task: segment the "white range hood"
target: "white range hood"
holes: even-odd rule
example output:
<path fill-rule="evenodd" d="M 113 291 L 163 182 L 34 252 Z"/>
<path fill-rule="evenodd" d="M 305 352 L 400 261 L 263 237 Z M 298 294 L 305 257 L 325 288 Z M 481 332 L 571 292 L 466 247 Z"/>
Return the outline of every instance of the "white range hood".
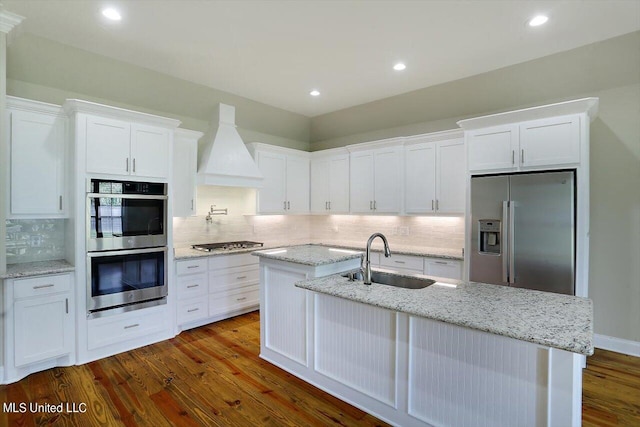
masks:
<path fill-rule="evenodd" d="M 246 147 L 235 126 L 235 107 L 220 103 L 214 115 L 210 130 L 200 142 L 198 152 L 199 163 L 198 170 L 198 184 L 203 185 L 235 186 L 240 187 L 261 187 L 263 177 L 255 162 Z"/>

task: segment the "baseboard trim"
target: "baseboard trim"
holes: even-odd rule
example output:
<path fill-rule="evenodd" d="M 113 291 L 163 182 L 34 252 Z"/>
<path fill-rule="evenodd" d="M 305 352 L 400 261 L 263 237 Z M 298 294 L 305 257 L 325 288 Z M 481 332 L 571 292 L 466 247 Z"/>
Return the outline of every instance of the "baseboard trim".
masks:
<path fill-rule="evenodd" d="M 594 346 L 597 348 L 608 350 L 633 356 L 640 357 L 640 342 L 619 338 L 598 334 L 594 334 Z"/>

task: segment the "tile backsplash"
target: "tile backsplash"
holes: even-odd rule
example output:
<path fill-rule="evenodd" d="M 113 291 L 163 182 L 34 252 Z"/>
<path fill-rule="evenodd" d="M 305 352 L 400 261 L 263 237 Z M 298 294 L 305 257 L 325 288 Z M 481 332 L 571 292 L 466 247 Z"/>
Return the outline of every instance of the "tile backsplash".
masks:
<path fill-rule="evenodd" d="M 65 234 L 66 220 L 62 219 L 12 219 L 6 221 L 6 242 L 7 264 L 13 264 L 37 261 L 44 261 L 62 259 L 65 257 Z"/>

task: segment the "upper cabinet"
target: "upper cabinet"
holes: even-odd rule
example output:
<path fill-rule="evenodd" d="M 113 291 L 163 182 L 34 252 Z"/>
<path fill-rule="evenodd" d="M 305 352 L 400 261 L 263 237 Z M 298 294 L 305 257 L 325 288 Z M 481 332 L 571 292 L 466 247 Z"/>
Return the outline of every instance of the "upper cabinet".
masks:
<path fill-rule="evenodd" d="M 66 175 L 67 119 L 59 106 L 11 97 L 7 97 L 7 126 L 9 145 L 9 176 L 7 181 L 9 198 L 8 210 L 7 214 L 8 218 L 59 218 L 68 216 L 67 204 Z"/>
<path fill-rule="evenodd" d="M 327 150 L 312 154 L 311 165 L 311 182 L 310 186 L 311 196 L 311 212 L 323 214 L 344 214 L 349 212 L 349 155 L 347 149 L 338 149 L 336 150 Z"/>
<path fill-rule="evenodd" d="M 578 100 L 464 120 L 457 123 L 465 130 L 468 154 L 468 168 L 470 172 L 494 173 L 574 167 L 581 163 L 583 155 L 588 155 L 588 123 L 597 113 L 598 98 L 586 98 Z"/>
<path fill-rule="evenodd" d="M 174 131 L 173 158 L 172 201 L 173 217 L 183 217 L 196 215 L 196 189 L 197 161 L 197 148 L 198 140 L 202 137 L 203 133 L 179 128 Z"/>
<path fill-rule="evenodd" d="M 306 152 L 258 143 L 247 144 L 263 176 L 262 186 L 257 190 L 257 214 L 300 214 L 309 213 L 310 187 L 310 155 Z"/>
<path fill-rule="evenodd" d="M 401 212 L 402 194 L 402 138 L 396 138 L 379 142 L 355 145 L 347 147 L 350 151 L 350 204 L 352 213 L 380 213 L 397 214 Z"/>
<path fill-rule="evenodd" d="M 435 213 L 450 214 L 462 214 L 465 210 L 465 190 L 466 172 L 464 142 L 461 131 L 450 131 L 433 134 L 423 135 L 407 138 L 404 150 L 405 163 L 404 172 L 405 197 L 404 210 L 406 214 L 431 214 Z"/>
<path fill-rule="evenodd" d="M 67 100 L 64 107 L 67 112 L 74 117 L 77 149 L 81 146 L 86 162 L 86 173 L 138 177 L 165 180 L 169 178 L 171 167 L 172 144 L 173 130 L 180 124 L 178 120 L 171 119 L 78 100 Z"/>

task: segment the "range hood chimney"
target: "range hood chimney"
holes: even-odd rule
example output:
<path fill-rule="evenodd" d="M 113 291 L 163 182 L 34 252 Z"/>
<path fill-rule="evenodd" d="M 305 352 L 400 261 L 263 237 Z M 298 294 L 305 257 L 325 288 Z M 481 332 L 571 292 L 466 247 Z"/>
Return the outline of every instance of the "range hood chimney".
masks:
<path fill-rule="evenodd" d="M 263 178 L 261 173 L 236 129 L 235 122 L 235 107 L 220 103 L 216 109 L 210 130 L 200 142 L 198 152 L 199 163 L 198 172 L 198 184 L 226 186 L 249 187 L 261 187 Z"/>

